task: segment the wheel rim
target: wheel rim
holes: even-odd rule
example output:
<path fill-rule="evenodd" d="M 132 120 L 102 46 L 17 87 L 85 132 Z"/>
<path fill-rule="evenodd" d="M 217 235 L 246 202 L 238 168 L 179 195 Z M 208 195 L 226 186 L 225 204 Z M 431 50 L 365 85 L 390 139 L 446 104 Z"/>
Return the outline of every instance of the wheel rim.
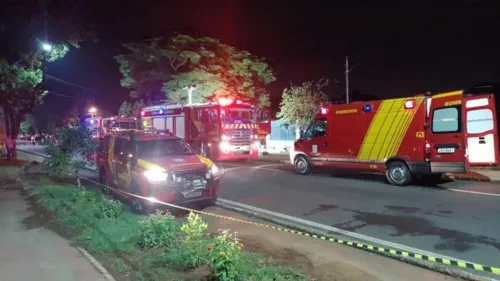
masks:
<path fill-rule="evenodd" d="M 298 159 L 296 163 L 296 170 L 300 173 L 305 173 L 307 169 L 307 162 L 303 159 Z"/>
<path fill-rule="evenodd" d="M 132 201 L 132 205 L 134 210 L 138 211 L 142 211 L 142 205 L 138 198 L 134 198 Z"/>
<path fill-rule="evenodd" d="M 392 168 L 390 172 L 391 177 L 395 182 L 400 183 L 404 182 L 405 181 L 407 177 L 407 173 L 405 169 L 401 166 L 397 166 L 397 167 Z"/>

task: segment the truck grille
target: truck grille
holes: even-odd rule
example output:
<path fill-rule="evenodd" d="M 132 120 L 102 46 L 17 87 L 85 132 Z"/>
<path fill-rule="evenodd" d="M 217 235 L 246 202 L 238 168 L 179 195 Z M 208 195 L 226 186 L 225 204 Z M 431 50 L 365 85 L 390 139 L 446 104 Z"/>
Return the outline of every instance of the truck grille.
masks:
<path fill-rule="evenodd" d="M 202 169 L 188 170 L 180 170 L 172 172 L 172 178 L 169 180 L 174 180 L 174 174 L 176 178 L 182 178 L 181 182 L 177 182 L 177 188 L 182 189 L 180 190 L 186 189 L 190 190 L 198 188 L 204 188 L 206 183 L 206 178 L 207 168 L 200 168 Z"/>
<path fill-rule="evenodd" d="M 251 145 L 252 131 L 250 130 L 231 130 L 231 141 L 230 143 L 234 146 L 247 146 Z"/>

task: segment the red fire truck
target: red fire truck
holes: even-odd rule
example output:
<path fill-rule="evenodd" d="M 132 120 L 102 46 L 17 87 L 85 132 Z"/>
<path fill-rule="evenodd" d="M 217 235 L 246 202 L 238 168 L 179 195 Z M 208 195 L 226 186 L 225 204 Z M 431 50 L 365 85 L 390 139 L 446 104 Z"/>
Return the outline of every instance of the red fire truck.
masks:
<path fill-rule="evenodd" d="M 258 157 L 258 126 L 256 118 L 256 109 L 251 104 L 236 100 L 223 98 L 216 102 L 201 104 L 182 105 L 176 104 L 165 104 L 146 107 L 141 111 L 142 125 L 144 129 L 150 127 L 160 130 L 168 130 L 178 137 L 185 140 L 192 146 L 198 150 L 202 155 L 213 160 L 244 160 Z"/>
<path fill-rule="evenodd" d="M 410 183 L 414 175 L 425 176 L 440 176 L 444 173 L 465 173 L 467 160 L 491 164 L 498 163 L 498 148 L 495 101 L 492 94 L 463 95 L 461 90 L 430 96 L 422 96 L 366 102 L 356 102 L 349 104 L 333 105 L 322 108 L 309 127 L 295 143 L 290 155 L 290 160 L 298 174 L 308 174 L 313 166 L 322 166 L 334 168 L 343 168 L 367 172 L 384 173 L 391 184 L 403 186 Z"/>
<path fill-rule="evenodd" d="M 105 135 L 113 131 L 119 131 L 124 130 L 137 129 L 138 125 L 137 118 L 133 117 L 119 116 L 114 116 L 110 117 L 94 117 L 85 119 L 85 124 L 93 134 L 94 140 L 98 141 Z"/>

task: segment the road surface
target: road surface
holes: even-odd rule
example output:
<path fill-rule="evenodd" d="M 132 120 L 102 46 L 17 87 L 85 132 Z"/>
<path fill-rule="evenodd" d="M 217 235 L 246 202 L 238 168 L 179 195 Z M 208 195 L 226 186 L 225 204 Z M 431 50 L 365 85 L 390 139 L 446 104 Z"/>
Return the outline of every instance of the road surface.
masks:
<path fill-rule="evenodd" d="M 350 231 L 376 238 L 456 258 L 496 267 L 500 266 L 500 184 L 459 181 L 444 183 L 438 187 L 422 186 L 395 187 L 385 183 L 384 178 L 372 175 L 341 176 L 337 175 L 317 174 L 302 176 L 294 174 L 290 166 L 286 164 L 273 164 L 258 161 L 245 163 L 222 163 L 226 170 L 226 174 L 222 182 L 222 198 Z M 43 153 L 43 148 L 32 147 L 28 150 L 37 153 Z"/>

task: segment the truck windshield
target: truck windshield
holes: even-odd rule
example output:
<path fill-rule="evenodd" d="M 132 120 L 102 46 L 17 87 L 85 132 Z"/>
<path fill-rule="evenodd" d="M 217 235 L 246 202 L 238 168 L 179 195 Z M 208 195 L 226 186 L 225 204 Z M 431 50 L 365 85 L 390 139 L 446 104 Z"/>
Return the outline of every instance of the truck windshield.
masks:
<path fill-rule="evenodd" d="M 246 124 L 255 123 L 256 115 L 256 111 L 250 108 L 225 108 L 220 110 L 221 121 L 222 123 L 231 124 Z"/>
<path fill-rule="evenodd" d="M 161 140 L 147 140 L 138 142 L 138 154 L 139 158 L 148 158 L 163 157 L 174 156 L 193 155 L 194 153 L 192 149 L 183 141 L 178 139 L 163 139 Z"/>
<path fill-rule="evenodd" d="M 132 129 L 135 129 L 136 125 L 134 121 L 114 121 L 111 123 L 111 127 L 114 128 Z"/>

